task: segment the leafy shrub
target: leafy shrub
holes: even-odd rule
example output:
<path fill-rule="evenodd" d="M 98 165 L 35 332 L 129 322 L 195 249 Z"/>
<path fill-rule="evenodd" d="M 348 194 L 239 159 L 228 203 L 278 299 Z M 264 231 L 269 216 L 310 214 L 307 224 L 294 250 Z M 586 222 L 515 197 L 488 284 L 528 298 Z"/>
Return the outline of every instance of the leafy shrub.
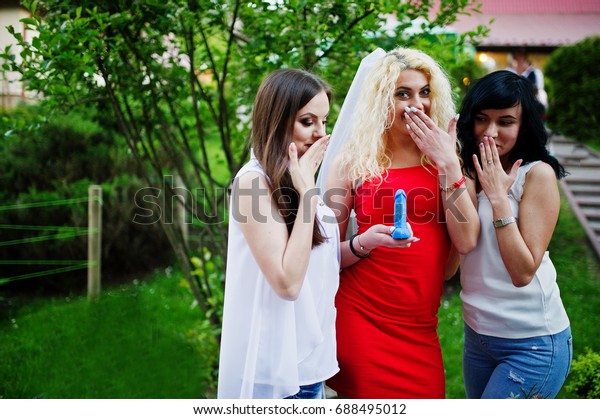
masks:
<path fill-rule="evenodd" d="M 600 354 L 594 352 L 588 349 L 586 353 L 577 357 L 573 362 L 568 381 L 565 389 L 581 398 L 590 399 L 596 399 L 600 398 Z"/>
<path fill-rule="evenodd" d="M 575 44 L 558 48 L 549 57 L 545 67 L 545 75 L 547 80 L 549 99 L 548 123 L 551 128 L 584 143 L 600 139 L 600 124 L 599 115 L 596 110 L 600 108 L 600 36 L 594 36 L 585 39 Z"/>
<path fill-rule="evenodd" d="M 110 277 L 121 278 L 130 275 L 143 273 L 171 261 L 172 254 L 169 244 L 159 224 L 142 225 L 131 222 L 137 207 L 134 198 L 136 191 L 145 186 L 123 140 L 109 127 L 94 122 L 93 115 L 69 114 L 38 125 L 44 110 L 35 108 L 23 108 L 4 118 L 0 124 L 0 132 L 10 132 L 0 138 L 0 199 L 3 204 L 21 204 L 79 198 L 87 198 L 90 184 L 101 184 L 103 191 L 102 222 L 102 262 L 103 282 Z M 87 228 L 87 202 L 69 205 L 36 207 L 16 210 L 0 211 L 0 224 Z M 87 235 L 69 239 L 38 242 L 0 247 L 0 260 L 87 260 Z M 85 269 L 68 273 L 41 277 L 12 284 L 11 287 L 32 287 L 39 290 L 79 290 L 85 288 Z M 2 265 L 2 279 L 55 268 L 56 266 Z M 3 241 L 37 237 L 55 233 L 55 231 L 30 231 L 2 229 Z"/>

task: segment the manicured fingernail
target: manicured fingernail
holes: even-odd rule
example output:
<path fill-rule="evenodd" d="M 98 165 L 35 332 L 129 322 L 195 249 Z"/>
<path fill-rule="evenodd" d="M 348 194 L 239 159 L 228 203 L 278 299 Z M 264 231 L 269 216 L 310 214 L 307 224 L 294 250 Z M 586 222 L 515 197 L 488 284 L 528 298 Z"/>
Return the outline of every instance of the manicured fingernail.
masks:
<path fill-rule="evenodd" d="M 460 115 L 458 112 L 455 117 L 455 121 L 458 121 L 460 116 Z"/>
<path fill-rule="evenodd" d="M 412 112 L 416 113 L 418 110 L 416 107 L 411 107 L 410 110 L 411 108 Z"/>
<path fill-rule="evenodd" d="M 406 123 L 406 128 L 409 130 L 411 130 L 411 127 L 407 124 Z"/>
<path fill-rule="evenodd" d="M 407 106 L 405 106 L 405 110 L 408 114 L 409 113 L 411 112 L 411 108 Z"/>

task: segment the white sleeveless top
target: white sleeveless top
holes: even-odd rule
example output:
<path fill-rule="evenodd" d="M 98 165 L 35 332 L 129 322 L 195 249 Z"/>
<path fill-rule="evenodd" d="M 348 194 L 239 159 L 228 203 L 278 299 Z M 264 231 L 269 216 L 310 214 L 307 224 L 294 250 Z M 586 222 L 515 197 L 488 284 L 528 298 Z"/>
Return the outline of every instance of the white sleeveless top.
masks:
<path fill-rule="evenodd" d="M 481 226 L 480 236 L 476 248 L 466 255 L 461 256 L 460 270 L 461 292 L 464 319 L 467 325 L 480 334 L 504 338 L 522 338 L 554 334 L 562 331 L 569 326 L 569 320 L 560 297 L 560 293 L 556 280 L 557 276 L 556 271 L 549 257 L 549 252 L 545 252 L 540 266 L 529 284 L 520 288 L 514 286 L 502 260 L 497 241 L 491 204 L 482 190 L 477 196 L 478 202 L 478 210 Z M 512 213 L 517 217 L 527 172 L 540 161 L 536 161 L 519 168 L 517 175 L 508 195 Z"/>
<path fill-rule="evenodd" d="M 284 300 L 275 293 L 259 268 L 241 231 L 239 221 L 232 215 L 236 199 L 231 196 L 229 215 L 228 248 L 218 386 L 218 398 L 282 398 L 298 393 L 300 385 L 312 384 L 326 380 L 339 371 L 336 355 L 335 314 L 334 299 L 339 283 L 340 250 L 339 231 L 334 212 L 320 200 L 316 212 L 327 241 L 312 249 L 306 276 L 298 298 L 294 301 Z M 258 161 L 254 158 L 237 173 L 236 178 L 250 171 L 264 173 Z"/>

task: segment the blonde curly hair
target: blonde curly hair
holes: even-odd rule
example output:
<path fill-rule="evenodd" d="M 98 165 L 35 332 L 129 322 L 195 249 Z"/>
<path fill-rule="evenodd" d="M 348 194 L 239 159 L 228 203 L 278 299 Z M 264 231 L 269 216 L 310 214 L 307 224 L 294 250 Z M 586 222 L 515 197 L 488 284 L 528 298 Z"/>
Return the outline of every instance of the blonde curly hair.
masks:
<path fill-rule="evenodd" d="M 445 72 L 434 59 L 420 50 L 398 47 L 388 53 L 376 63 L 367 76 L 362 89 L 361 100 L 357 103 L 354 115 L 352 134 L 346 145 L 341 158 L 341 165 L 343 172 L 348 174 L 350 180 L 355 182 L 381 178 L 383 172 L 391 166 L 391 158 L 386 152 L 386 130 L 391 127 L 395 117 L 395 90 L 397 79 L 403 70 L 418 70 L 425 74 L 429 82 L 431 103 L 429 116 L 438 127 L 446 130 L 450 119 L 455 116 L 455 108 L 450 83 Z M 424 165 L 432 163 L 424 156 L 420 162 Z"/>

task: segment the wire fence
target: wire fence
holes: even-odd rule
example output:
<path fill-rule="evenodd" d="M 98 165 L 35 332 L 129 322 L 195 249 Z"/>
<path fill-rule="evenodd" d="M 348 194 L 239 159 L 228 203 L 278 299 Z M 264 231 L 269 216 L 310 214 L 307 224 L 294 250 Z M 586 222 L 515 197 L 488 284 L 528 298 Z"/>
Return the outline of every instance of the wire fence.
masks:
<path fill-rule="evenodd" d="M 88 227 L 36 225 L 26 225 L 0 224 L 0 230 L 16 230 L 42 233 L 40 235 L 16 239 L 0 241 L 0 246 L 13 246 L 57 240 L 65 240 L 83 236 L 88 236 L 88 260 L 0 260 L 0 265 L 53 266 L 57 267 L 29 273 L 0 278 L 0 285 L 13 281 L 57 274 L 83 269 L 88 269 L 88 297 L 97 299 L 100 289 L 100 252 L 101 230 L 101 210 L 102 200 L 101 187 L 97 185 L 91 185 L 88 190 L 88 197 L 75 198 L 20 204 L 0 205 L 0 212 L 43 207 L 74 205 L 88 202 Z"/>

